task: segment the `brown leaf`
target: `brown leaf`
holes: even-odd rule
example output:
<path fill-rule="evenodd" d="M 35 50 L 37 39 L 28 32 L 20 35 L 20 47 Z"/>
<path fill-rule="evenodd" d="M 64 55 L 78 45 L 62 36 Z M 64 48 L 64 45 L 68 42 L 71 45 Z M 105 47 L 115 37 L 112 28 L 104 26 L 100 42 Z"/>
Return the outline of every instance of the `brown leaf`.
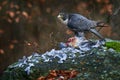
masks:
<path fill-rule="evenodd" d="M 9 2 L 7 1 L 3 1 L 2 4 L 3 6 L 7 4 Z"/>
<path fill-rule="evenodd" d="M 111 0 L 103 0 L 104 3 L 108 4 L 110 1 Z"/>
<path fill-rule="evenodd" d="M 57 75 L 56 70 L 52 70 L 51 72 L 50 70 L 50 75 L 56 77 Z"/>
<path fill-rule="evenodd" d="M 10 44 L 9 47 L 10 49 L 14 49 L 14 44 Z"/>
<path fill-rule="evenodd" d="M 9 18 L 6 20 L 10 23 L 14 22 Z"/>
<path fill-rule="evenodd" d="M 27 12 L 23 11 L 22 14 L 25 18 L 28 18 L 29 17 Z"/>
<path fill-rule="evenodd" d="M 18 23 L 19 23 L 20 19 L 18 16 L 16 19 L 15 17 L 15 22 Z"/>
<path fill-rule="evenodd" d="M 45 80 L 45 77 L 42 76 L 37 79 L 38 80 Z"/>
<path fill-rule="evenodd" d="M 20 14 L 20 11 L 16 11 L 16 14 Z"/>
<path fill-rule="evenodd" d="M 111 15 L 112 13 L 113 8 L 112 10 L 113 6 L 112 4 L 108 4 L 106 7 L 107 10 Z"/>
<path fill-rule="evenodd" d="M 12 1 L 10 4 L 10 8 L 14 8 L 14 5 Z"/>
<path fill-rule="evenodd" d="M 30 8 L 33 6 L 31 5 L 33 4 L 29 3 L 26 5 Z"/>
<path fill-rule="evenodd" d="M 13 6 L 17 9 L 21 8 L 17 5 L 15 5 Z"/>
<path fill-rule="evenodd" d="M 46 12 L 49 13 L 51 12 L 51 8 L 46 8 Z"/>
<path fill-rule="evenodd" d="M 72 70 L 70 76 L 70 78 L 77 77 L 75 76 L 79 73 L 75 70 Z"/>
<path fill-rule="evenodd" d="M 41 78 L 43 77 L 39 77 L 37 80 L 57 80 L 55 79 L 60 80 L 67 80 L 76 76 L 78 73 L 76 70 L 51 70 L 48 76 L 42 78 L 44 79 Z"/>
<path fill-rule="evenodd" d="M 4 54 L 5 53 L 3 49 L 0 49 L 0 54 Z"/>
<path fill-rule="evenodd" d="M 18 40 L 12 40 L 12 43 L 18 43 Z"/>
<path fill-rule="evenodd" d="M 13 11 L 9 11 L 8 13 L 11 18 L 12 18 L 16 15 L 15 14 Z"/>
<path fill-rule="evenodd" d="M 66 34 L 69 34 L 67 35 L 74 34 L 72 33 L 74 32 L 69 29 L 67 29 Z"/>
<path fill-rule="evenodd" d="M 101 3 L 103 1 L 101 0 L 96 0 L 96 2 Z"/>
<path fill-rule="evenodd" d="M 0 29 L 0 34 L 3 34 L 4 32 L 4 30 Z"/>
<path fill-rule="evenodd" d="M 2 7 L 0 5 L 0 10 L 2 10 Z"/>

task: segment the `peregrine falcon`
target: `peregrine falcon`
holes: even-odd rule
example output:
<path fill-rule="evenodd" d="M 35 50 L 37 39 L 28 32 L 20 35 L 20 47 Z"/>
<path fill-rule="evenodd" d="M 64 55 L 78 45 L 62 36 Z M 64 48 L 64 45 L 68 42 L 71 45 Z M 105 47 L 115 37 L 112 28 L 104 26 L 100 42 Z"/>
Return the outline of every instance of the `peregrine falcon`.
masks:
<path fill-rule="evenodd" d="M 61 12 L 62 13 L 58 13 L 60 14 L 56 17 L 64 24 L 71 30 L 75 33 L 76 36 L 83 36 L 85 31 L 90 31 L 91 32 L 101 39 L 104 39 L 104 37 L 99 33 L 98 32 L 95 28 L 98 27 L 104 27 L 104 24 L 101 24 L 101 22 L 99 22 L 88 19 L 85 17 L 79 14 L 68 14 Z"/>

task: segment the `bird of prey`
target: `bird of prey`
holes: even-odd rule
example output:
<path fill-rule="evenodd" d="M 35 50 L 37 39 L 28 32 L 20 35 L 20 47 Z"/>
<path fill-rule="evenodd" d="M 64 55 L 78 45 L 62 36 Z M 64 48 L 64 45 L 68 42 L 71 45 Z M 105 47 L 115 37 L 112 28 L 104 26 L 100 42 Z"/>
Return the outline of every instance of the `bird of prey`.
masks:
<path fill-rule="evenodd" d="M 86 31 L 90 31 L 91 32 L 101 39 L 104 39 L 104 37 L 94 28 L 99 27 L 104 27 L 104 24 L 101 22 L 99 22 L 88 19 L 85 17 L 79 14 L 74 13 L 76 14 L 72 13 L 74 14 L 68 14 L 61 12 L 62 13 L 58 13 L 60 14 L 56 17 L 64 24 L 71 30 L 75 33 L 76 36 L 83 36 L 84 32 Z"/>

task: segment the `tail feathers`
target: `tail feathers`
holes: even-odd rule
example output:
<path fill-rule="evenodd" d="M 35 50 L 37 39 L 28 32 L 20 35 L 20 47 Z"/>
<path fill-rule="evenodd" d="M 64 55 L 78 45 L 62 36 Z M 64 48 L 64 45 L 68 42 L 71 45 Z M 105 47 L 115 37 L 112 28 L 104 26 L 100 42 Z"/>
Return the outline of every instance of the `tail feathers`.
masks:
<path fill-rule="evenodd" d="M 97 27 L 108 27 L 110 25 L 105 24 L 107 23 L 101 22 L 97 22 Z"/>
<path fill-rule="evenodd" d="M 90 33 L 91 32 L 95 35 L 101 39 L 105 39 L 104 38 L 96 29 L 90 29 Z"/>

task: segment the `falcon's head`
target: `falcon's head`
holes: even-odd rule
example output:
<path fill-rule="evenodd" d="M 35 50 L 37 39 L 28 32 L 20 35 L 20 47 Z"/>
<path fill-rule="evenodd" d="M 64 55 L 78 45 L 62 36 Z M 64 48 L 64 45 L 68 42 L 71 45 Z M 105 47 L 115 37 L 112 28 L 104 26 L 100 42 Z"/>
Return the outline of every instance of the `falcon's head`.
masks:
<path fill-rule="evenodd" d="M 57 17 L 62 23 L 67 25 L 68 21 L 68 14 L 62 12 L 60 13 L 59 13 Z"/>
<path fill-rule="evenodd" d="M 66 25 L 67 25 L 69 19 L 69 15 L 63 12 L 60 12 L 57 17 L 58 19 L 59 21 L 60 19 L 60 22 Z M 73 31 L 68 28 L 66 31 L 67 34 L 73 34 Z"/>

